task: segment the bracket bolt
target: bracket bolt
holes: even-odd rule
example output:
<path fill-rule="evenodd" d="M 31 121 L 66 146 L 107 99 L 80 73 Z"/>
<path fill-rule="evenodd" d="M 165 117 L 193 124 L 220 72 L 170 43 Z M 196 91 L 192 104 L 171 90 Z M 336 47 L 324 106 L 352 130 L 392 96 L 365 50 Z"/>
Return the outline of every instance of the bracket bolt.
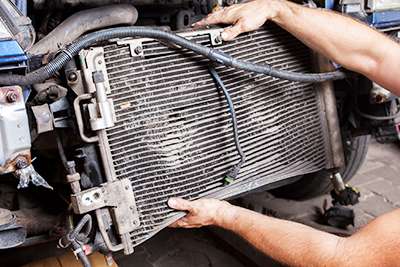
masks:
<path fill-rule="evenodd" d="M 134 50 L 135 54 L 139 55 L 140 54 L 141 54 L 143 50 L 141 46 L 137 46 Z"/>
<path fill-rule="evenodd" d="M 9 90 L 6 95 L 6 98 L 9 103 L 13 103 L 17 101 L 18 100 L 18 96 L 17 92 L 16 92 L 13 90 Z"/>
<path fill-rule="evenodd" d="M 77 74 L 74 72 L 72 72 L 68 74 L 68 81 L 72 82 L 76 82 L 78 78 Z"/>

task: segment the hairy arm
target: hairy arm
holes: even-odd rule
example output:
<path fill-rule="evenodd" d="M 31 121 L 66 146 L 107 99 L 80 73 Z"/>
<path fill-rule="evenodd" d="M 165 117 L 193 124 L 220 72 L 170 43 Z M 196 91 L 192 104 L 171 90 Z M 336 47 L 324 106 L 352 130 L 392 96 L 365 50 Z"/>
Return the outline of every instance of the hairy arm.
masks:
<path fill-rule="evenodd" d="M 188 215 L 171 226 L 189 228 L 213 225 L 232 231 L 241 236 L 258 249 L 276 260 L 290 266 L 375 266 L 394 266 L 400 261 L 400 255 L 398 251 L 400 244 L 400 210 L 395 211 L 381 217 L 372 222 L 352 237 L 344 238 L 316 230 L 301 224 L 269 217 L 232 205 L 226 202 L 210 199 L 204 199 L 191 202 L 180 199 L 170 199 L 169 204 L 172 208 L 189 211 Z"/>
<path fill-rule="evenodd" d="M 389 38 L 369 27 L 353 19 L 331 11 L 326 10 L 309 8 L 283 0 L 255 0 L 247 3 L 235 5 L 212 13 L 205 19 L 197 23 L 197 27 L 213 24 L 232 24 L 232 27 L 227 28 L 221 37 L 226 40 L 231 40 L 240 33 L 255 30 L 269 20 L 273 21 L 291 33 L 311 48 L 346 68 L 362 74 L 396 94 L 400 96 L 400 45 Z"/>

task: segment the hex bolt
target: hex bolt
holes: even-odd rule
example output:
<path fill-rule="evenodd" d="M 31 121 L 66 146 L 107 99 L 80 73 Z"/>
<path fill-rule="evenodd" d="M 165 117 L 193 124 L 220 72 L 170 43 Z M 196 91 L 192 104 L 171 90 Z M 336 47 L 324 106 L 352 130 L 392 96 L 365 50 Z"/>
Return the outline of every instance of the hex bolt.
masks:
<path fill-rule="evenodd" d="M 68 81 L 72 82 L 76 82 L 78 78 L 78 74 L 77 76 L 76 72 L 72 72 L 68 74 Z"/>
<path fill-rule="evenodd" d="M 17 101 L 18 100 L 18 96 L 17 92 L 16 92 L 13 90 L 9 90 L 6 95 L 6 98 L 9 103 L 13 103 Z"/>
<path fill-rule="evenodd" d="M 141 46 L 137 46 L 134 50 L 135 54 L 139 55 L 140 54 L 141 54 L 143 50 Z"/>

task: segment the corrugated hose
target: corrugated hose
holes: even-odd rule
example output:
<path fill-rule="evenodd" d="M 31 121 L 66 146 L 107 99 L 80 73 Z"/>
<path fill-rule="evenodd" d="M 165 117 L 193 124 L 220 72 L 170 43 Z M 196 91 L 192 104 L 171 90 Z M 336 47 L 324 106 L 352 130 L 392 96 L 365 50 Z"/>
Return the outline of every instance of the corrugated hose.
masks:
<path fill-rule="evenodd" d="M 25 75 L 9 74 L 0 74 L 0 85 L 19 85 L 23 86 L 30 85 L 42 82 L 51 77 L 77 55 L 81 50 L 89 47 L 97 43 L 117 38 L 136 37 L 142 37 L 162 40 L 168 42 L 173 43 L 203 56 L 214 62 L 230 67 L 267 75 L 281 79 L 299 82 L 312 83 L 343 79 L 347 76 L 345 73 L 339 70 L 331 72 L 319 73 L 302 73 L 280 70 L 266 64 L 257 64 L 236 59 L 221 51 L 197 44 L 174 33 L 166 32 L 161 30 L 144 27 L 138 27 L 133 26 L 129 27 L 119 27 L 110 29 L 106 29 L 90 33 L 79 38 L 64 49 L 59 52 L 57 56 L 46 65 Z"/>

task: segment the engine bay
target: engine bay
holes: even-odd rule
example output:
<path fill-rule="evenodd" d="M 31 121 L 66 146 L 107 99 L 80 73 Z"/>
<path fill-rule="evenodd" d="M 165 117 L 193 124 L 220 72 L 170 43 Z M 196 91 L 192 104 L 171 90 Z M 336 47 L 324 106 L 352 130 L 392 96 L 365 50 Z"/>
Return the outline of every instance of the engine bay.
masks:
<path fill-rule="evenodd" d="M 276 25 L 268 24 L 256 31 L 241 35 L 233 41 L 226 42 L 221 39 L 222 26 L 194 30 L 190 26 L 217 7 L 235 4 L 235 1 L 183 1 L 59 0 L 55 1 L 35 0 L 30 3 L 26 1 L 1 1 L 0 6 L 0 85 L 0 211 L 10 214 L 0 225 L 7 225 L 7 231 L 0 230 L 0 248 L 17 247 L 31 240 L 30 244 L 59 239 L 62 247 L 85 246 L 89 251 L 133 253 L 135 248 L 184 215 L 169 208 L 166 203 L 170 197 L 231 199 L 254 190 L 268 190 L 290 184 L 306 176 L 326 172 L 336 172 L 345 166 L 348 159 L 347 145 L 354 137 L 371 134 L 380 142 L 398 141 L 400 134 L 399 100 L 387 90 L 357 74 L 350 75 L 314 53 L 294 37 Z M 326 1 L 322 6 L 349 14 L 395 38 L 400 36 L 400 5 L 395 1 L 342 1 L 338 3 Z M 10 231 L 19 235 L 12 243 L 7 236 Z"/>

